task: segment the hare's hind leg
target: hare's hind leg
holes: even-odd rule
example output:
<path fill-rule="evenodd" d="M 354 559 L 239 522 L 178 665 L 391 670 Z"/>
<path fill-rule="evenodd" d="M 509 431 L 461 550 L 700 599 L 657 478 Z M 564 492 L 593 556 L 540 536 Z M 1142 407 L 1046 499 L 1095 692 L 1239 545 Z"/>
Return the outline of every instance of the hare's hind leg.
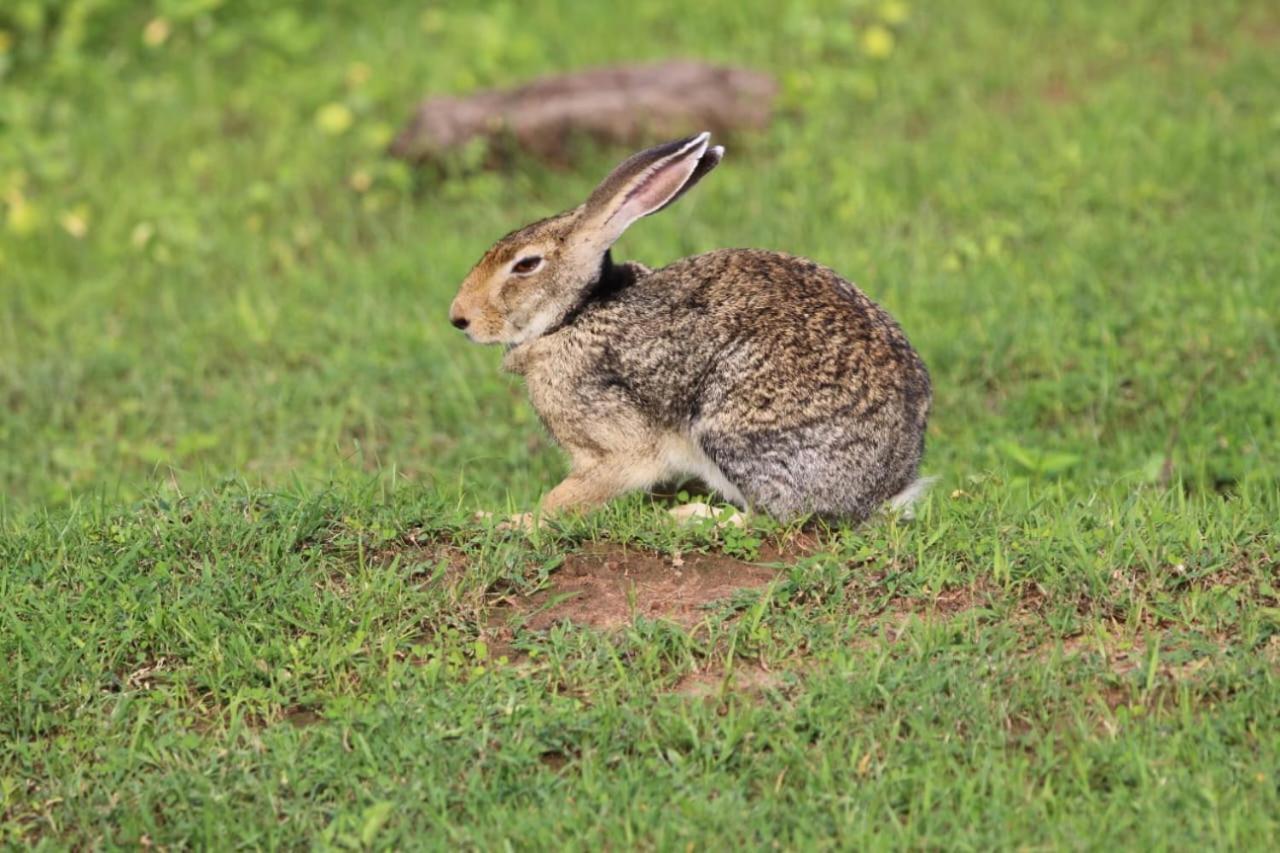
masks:
<path fill-rule="evenodd" d="M 787 520 L 811 514 L 860 521 L 869 516 L 875 505 L 874 494 L 877 484 L 873 442 L 849 432 L 838 433 L 825 423 L 811 427 L 787 428 L 744 434 L 736 432 L 707 430 L 700 437 L 703 449 L 731 481 L 740 488 L 750 506 L 781 520 Z"/>

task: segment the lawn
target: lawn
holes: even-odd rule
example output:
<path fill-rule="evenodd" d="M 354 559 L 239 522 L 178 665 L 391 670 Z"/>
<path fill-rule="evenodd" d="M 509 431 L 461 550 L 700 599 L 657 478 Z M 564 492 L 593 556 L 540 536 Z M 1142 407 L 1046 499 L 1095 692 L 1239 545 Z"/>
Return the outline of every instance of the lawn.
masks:
<path fill-rule="evenodd" d="M 18 0 L 0 9 L 0 846 L 627 848 L 780 847 L 1274 849 L 1280 834 L 1280 15 L 1270 2 L 866 2 L 406 3 L 227 0 Z M 527 160 L 488 172 L 477 149 L 425 171 L 388 159 L 384 147 L 419 95 L 517 82 L 553 70 L 675 55 L 749 64 L 779 77 L 782 103 L 769 131 L 729 140 L 725 163 L 676 206 L 630 230 L 615 252 L 656 266 L 716 246 L 761 246 L 809 256 L 839 270 L 895 315 L 931 369 L 936 392 L 924 471 L 940 479 L 913 522 L 885 516 L 851 529 L 781 525 L 756 515 L 746 528 L 673 527 L 661 500 L 640 494 L 530 534 L 500 530 L 474 512 L 527 510 L 566 468 L 497 350 L 472 346 L 447 323 L 448 302 L 470 266 L 501 233 L 576 203 L 625 151 L 586 149 L 568 171 Z"/>

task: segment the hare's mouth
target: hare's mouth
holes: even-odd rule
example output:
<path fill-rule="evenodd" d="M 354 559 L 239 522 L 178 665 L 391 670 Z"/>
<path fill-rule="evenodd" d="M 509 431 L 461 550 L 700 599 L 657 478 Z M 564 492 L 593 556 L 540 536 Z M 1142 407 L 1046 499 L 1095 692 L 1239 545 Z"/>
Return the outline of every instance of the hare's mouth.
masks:
<path fill-rule="evenodd" d="M 507 343 L 514 346 L 530 341 L 542 336 L 554 327 L 565 312 L 560 305 L 550 304 L 541 307 L 534 313 L 521 325 L 513 328 L 513 333 Z"/>
<path fill-rule="evenodd" d="M 499 344 L 506 345 L 510 345 L 510 341 L 508 337 L 501 334 L 485 334 L 477 330 L 473 327 L 466 330 L 466 335 L 471 342 L 482 345 Z"/>

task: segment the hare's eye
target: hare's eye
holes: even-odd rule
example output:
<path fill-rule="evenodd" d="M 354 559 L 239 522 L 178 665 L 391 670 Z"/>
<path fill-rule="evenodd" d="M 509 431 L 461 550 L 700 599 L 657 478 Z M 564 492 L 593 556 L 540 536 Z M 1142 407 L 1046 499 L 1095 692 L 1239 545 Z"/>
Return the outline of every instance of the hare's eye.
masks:
<path fill-rule="evenodd" d="M 523 275 L 529 274 L 537 270 L 543 264 L 543 258 L 539 256 L 530 256 L 517 260 L 511 268 L 513 273 Z"/>

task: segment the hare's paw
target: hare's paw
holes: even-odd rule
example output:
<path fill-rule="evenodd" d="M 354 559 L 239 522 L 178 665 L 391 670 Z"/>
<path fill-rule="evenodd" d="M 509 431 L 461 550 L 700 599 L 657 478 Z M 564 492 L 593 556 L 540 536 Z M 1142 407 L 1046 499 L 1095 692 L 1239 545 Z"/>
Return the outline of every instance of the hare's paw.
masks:
<path fill-rule="evenodd" d="M 742 513 L 730 506 L 719 510 L 702 501 L 695 501 L 669 510 L 670 516 L 679 523 L 683 525 L 695 525 L 707 519 L 713 519 L 716 527 L 721 528 L 729 526 L 742 527 L 745 523 L 745 518 Z"/>
<path fill-rule="evenodd" d="M 540 518 L 535 517 L 533 513 L 527 512 L 512 515 L 498 525 L 498 529 L 503 530 L 510 530 L 531 531 L 542 527 L 546 523 Z"/>
<path fill-rule="evenodd" d="M 533 513 L 526 512 L 514 514 L 497 523 L 495 529 L 501 531 L 519 530 L 528 532 L 541 527 L 545 524 L 541 519 L 535 518 Z M 496 517 L 495 513 L 481 510 L 476 512 L 473 517 L 478 521 L 487 521 Z"/>

